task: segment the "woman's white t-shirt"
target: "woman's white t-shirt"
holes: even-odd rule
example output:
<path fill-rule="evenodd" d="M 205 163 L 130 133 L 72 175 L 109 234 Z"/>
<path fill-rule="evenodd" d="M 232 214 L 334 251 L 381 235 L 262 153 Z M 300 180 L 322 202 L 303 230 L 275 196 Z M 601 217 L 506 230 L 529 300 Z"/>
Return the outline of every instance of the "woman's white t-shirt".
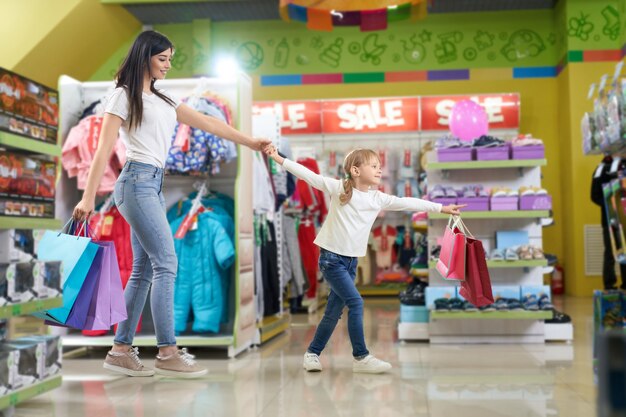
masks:
<path fill-rule="evenodd" d="M 126 90 L 119 86 L 110 94 L 105 105 L 105 112 L 115 115 L 124 120 L 120 130 L 120 136 L 126 148 L 126 156 L 128 160 L 149 164 L 161 168 L 165 168 L 165 163 L 172 141 L 172 137 L 177 121 L 176 108 L 182 103 L 163 90 L 158 91 L 174 101 L 175 105 L 173 106 L 155 94 L 148 94 L 144 92 L 142 96 L 143 104 L 143 117 L 141 125 L 135 129 L 129 130 L 129 112 L 130 106 Z"/>

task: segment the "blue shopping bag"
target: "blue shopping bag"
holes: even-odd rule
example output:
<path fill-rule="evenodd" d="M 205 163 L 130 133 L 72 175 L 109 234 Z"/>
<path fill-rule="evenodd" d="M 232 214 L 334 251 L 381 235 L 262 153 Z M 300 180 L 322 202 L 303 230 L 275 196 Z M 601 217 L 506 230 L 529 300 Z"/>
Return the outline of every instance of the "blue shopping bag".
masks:
<path fill-rule="evenodd" d="M 93 243 L 91 238 L 84 236 L 76 236 L 64 233 L 66 228 L 59 232 L 46 231 L 38 246 L 38 259 L 44 261 L 62 261 L 62 273 L 63 307 L 51 309 L 41 313 L 36 313 L 35 316 L 60 323 L 65 323 L 83 285 L 98 250 L 98 245 Z M 83 227 L 86 236 L 88 231 Z"/>

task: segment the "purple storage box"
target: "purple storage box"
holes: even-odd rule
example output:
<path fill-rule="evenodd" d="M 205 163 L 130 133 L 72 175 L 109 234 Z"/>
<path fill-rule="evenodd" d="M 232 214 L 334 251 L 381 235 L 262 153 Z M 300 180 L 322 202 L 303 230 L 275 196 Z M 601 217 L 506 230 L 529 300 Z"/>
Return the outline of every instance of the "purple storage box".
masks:
<path fill-rule="evenodd" d="M 545 149 L 544 145 L 530 145 L 528 146 L 516 146 L 512 147 L 512 159 L 545 159 Z"/>
<path fill-rule="evenodd" d="M 491 197 L 491 211 L 513 211 L 518 210 L 519 202 L 519 197 Z"/>
<path fill-rule="evenodd" d="M 481 161 L 498 160 L 506 160 L 510 159 L 510 145 L 505 145 L 503 146 L 492 147 L 478 148 L 476 150 L 476 159 Z"/>
<path fill-rule="evenodd" d="M 431 199 L 432 202 L 444 205 L 457 204 L 457 198 L 451 197 L 446 197 L 442 198 L 437 198 Z"/>
<path fill-rule="evenodd" d="M 552 197 L 549 195 L 530 195 L 526 196 L 520 196 L 520 210 L 552 210 Z"/>
<path fill-rule="evenodd" d="M 466 211 L 489 211 L 489 197 L 462 197 L 457 200 L 457 204 L 461 205 L 463 204 L 467 204 L 467 206 L 461 210 Z"/>
<path fill-rule="evenodd" d="M 437 150 L 438 162 L 449 162 L 470 161 L 475 159 L 475 154 L 473 149 L 469 147 L 464 147 L 460 148 L 440 148 Z"/>

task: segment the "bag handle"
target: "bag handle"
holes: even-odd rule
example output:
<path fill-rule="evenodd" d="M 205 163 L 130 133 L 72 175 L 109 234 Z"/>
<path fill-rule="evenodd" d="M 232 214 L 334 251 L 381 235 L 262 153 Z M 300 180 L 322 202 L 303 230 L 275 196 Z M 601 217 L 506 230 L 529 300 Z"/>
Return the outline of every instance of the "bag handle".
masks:
<path fill-rule="evenodd" d="M 72 216 L 59 232 L 57 236 L 59 236 L 64 233 L 73 235 L 75 231 L 76 222 Z M 87 220 L 83 220 L 85 221 L 80 222 L 80 228 L 76 236 L 77 238 L 81 237 L 81 233 L 85 232 L 83 237 L 87 237 L 92 238 L 92 237 Z"/>
<path fill-rule="evenodd" d="M 448 225 L 453 231 L 456 227 L 457 228 L 466 235 L 472 238 L 474 238 L 474 237 L 467 227 L 465 223 L 463 221 L 460 215 L 451 215 L 449 219 Z"/>

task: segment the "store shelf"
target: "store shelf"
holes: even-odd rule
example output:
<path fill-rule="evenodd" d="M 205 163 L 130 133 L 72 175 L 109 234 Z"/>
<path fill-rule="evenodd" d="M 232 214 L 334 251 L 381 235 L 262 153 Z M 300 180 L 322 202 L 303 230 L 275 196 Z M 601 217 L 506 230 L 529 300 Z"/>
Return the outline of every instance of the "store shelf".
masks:
<path fill-rule="evenodd" d="M 57 219 L 31 218 L 6 216 L 0 216 L 0 229 L 39 229 L 56 230 L 60 229 L 62 225 L 61 220 Z"/>
<path fill-rule="evenodd" d="M 488 161 L 478 161 L 456 162 L 429 162 L 427 166 L 427 170 L 459 170 L 482 169 L 507 168 L 519 168 L 544 166 L 548 163 L 546 159 L 533 159 L 531 160 L 510 160 Z"/>
<path fill-rule="evenodd" d="M 21 389 L 0 398 L 0 410 L 10 407 L 51 390 L 55 389 L 61 386 L 62 382 L 62 376 L 58 375 Z"/>
<path fill-rule="evenodd" d="M 501 268 L 524 268 L 539 267 L 543 267 L 547 266 L 547 260 L 543 259 L 544 260 L 531 260 L 509 261 L 496 261 L 488 260 L 487 263 L 488 268 L 498 269 Z M 431 261 L 429 265 L 432 270 L 436 267 L 436 261 Z"/>
<path fill-rule="evenodd" d="M 26 315 L 45 310 L 63 306 L 63 301 L 62 297 L 49 298 L 51 299 L 36 300 L 24 303 L 5 305 L 7 306 L 0 307 L 0 319 L 5 319 L 22 315 Z"/>
<path fill-rule="evenodd" d="M 549 210 L 528 210 L 524 211 L 520 210 L 514 211 L 463 211 L 461 217 L 464 219 L 527 219 L 548 218 L 552 216 Z M 448 219 L 450 215 L 442 213 L 429 213 L 429 219 L 433 220 L 438 219 Z"/>
<path fill-rule="evenodd" d="M 291 318 L 288 313 L 284 313 L 281 317 L 277 316 L 266 317 L 257 325 L 260 331 L 260 339 L 261 343 L 264 343 L 276 336 L 286 331 L 290 327 Z"/>
<path fill-rule="evenodd" d="M 435 311 L 431 311 L 430 315 L 431 320 L 436 319 L 504 319 L 521 320 L 525 319 L 530 320 L 537 320 L 552 319 L 553 311 L 507 311 L 485 312 L 457 312 Z"/>
<path fill-rule="evenodd" d="M 220 347 L 225 347 L 233 345 L 234 341 L 234 336 L 218 336 L 180 336 L 176 338 L 177 344 L 184 347 L 193 346 Z M 113 335 L 98 337 L 88 337 L 76 334 L 71 334 L 63 337 L 63 347 L 70 347 L 108 346 L 113 346 Z M 134 346 L 156 346 L 156 337 L 153 335 L 149 336 L 145 335 L 135 336 L 133 343 Z"/>
<path fill-rule="evenodd" d="M 21 136 L 2 131 L 0 131 L 0 146 L 5 146 L 21 150 L 60 157 L 61 155 L 61 147 L 55 144 L 46 143 L 35 139 L 31 139 Z"/>
<path fill-rule="evenodd" d="M 363 296 L 396 296 L 409 285 L 405 282 L 401 283 L 386 283 L 378 285 L 363 285 L 357 286 L 359 293 Z"/>

